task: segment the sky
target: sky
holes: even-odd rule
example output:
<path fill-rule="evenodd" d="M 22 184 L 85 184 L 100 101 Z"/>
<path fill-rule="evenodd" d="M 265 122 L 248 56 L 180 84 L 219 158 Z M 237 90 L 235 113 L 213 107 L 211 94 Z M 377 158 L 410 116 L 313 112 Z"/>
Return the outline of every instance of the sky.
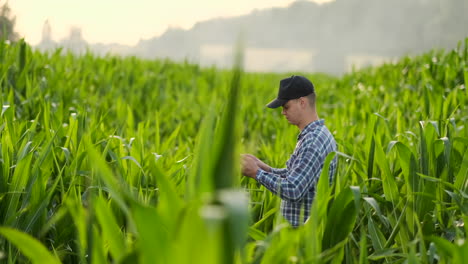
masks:
<path fill-rule="evenodd" d="M 78 27 L 82 29 L 83 38 L 90 43 L 117 43 L 129 45 L 136 45 L 140 39 L 148 39 L 162 34 L 169 28 L 178 28 L 189 29 L 197 22 L 219 17 L 229 17 L 247 14 L 256 9 L 262 9 L 274 7 L 285 7 L 296 0 L 9 0 L 8 3 L 16 20 L 15 30 L 30 43 L 34 45 L 40 42 L 44 23 L 47 19 L 51 25 L 53 40 L 58 41 L 68 36 L 71 27 Z M 319 3 L 329 2 L 334 0 L 310 0 Z M 0 0 L 0 5 L 4 4 L 7 0 Z"/>

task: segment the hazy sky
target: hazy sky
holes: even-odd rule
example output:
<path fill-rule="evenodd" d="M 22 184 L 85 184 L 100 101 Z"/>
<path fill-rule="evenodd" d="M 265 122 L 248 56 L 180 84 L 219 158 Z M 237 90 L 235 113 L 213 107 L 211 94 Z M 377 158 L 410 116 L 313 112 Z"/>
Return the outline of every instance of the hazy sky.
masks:
<path fill-rule="evenodd" d="M 74 26 L 82 28 L 83 36 L 88 42 L 115 43 L 134 45 L 141 39 L 147 39 L 161 34 L 169 27 L 180 27 L 188 30 L 197 22 L 217 17 L 234 16 L 248 13 L 255 9 L 262 9 L 272 7 L 285 7 L 296 0 L 9 0 L 8 2 L 16 19 L 16 31 L 31 44 L 36 44 L 40 41 L 44 22 L 48 19 L 52 28 L 53 39 L 57 41 L 67 36 L 69 32 L 69 28 Z M 333 0 L 311 0 L 319 3 Z M 6 0 L 0 0 L 0 4 L 4 4 Z"/>

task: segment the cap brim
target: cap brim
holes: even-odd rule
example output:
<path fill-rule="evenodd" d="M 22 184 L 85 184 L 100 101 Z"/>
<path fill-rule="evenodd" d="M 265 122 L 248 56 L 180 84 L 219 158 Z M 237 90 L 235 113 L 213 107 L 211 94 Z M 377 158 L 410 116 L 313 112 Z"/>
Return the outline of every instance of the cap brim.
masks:
<path fill-rule="evenodd" d="M 277 99 L 279 98 L 275 99 L 268 104 L 267 103 L 267 107 L 272 108 L 277 108 L 284 105 L 288 100 L 284 99 Z"/>

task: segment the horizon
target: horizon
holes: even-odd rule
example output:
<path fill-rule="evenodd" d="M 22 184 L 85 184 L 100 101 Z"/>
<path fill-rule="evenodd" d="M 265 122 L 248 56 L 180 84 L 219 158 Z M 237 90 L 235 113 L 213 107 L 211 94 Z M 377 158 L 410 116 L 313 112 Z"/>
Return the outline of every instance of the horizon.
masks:
<path fill-rule="evenodd" d="M 123 0 L 103 0 L 96 2 L 89 0 L 73 0 L 66 3 L 59 0 L 44 0 L 39 2 L 32 0 L 15 0 L 14 2 L 6 1 L 10 8 L 12 15 L 16 18 L 15 31 L 30 44 L 36 45 L 42 40 L 42 30 L 45 23 L 48 20 L 52 30 L 52 39 L 58 42 L 68 37 L 72 28 L 81 28 L 84 39 L 89 43 L 116 44 L 134 46 L 141 40 L 160 36 L 169 29 L 176 28 L 187 30 L 193 27 L 195 23 L 217 18 L 224 18 L 245 15 L 257 10 L 286 7 L 297 1 L 295 0 L 264 0 L 250 1 L 246 0 L 230 1 L 221 1 L 203 0 L 195 2 L 187 0 L 182 0 L 160 3 L 147 0 L 137 0 L 133 1 Z M 334 1 L 335 0 L 297 0 L 302 1 L 314 2 L 321 4 Z M 80 15 L 86 11 L 86 15 Z M 1 5 L 6 2 L 0 1 Z M 184 6 L 183 10 L 180 6 Z"/>

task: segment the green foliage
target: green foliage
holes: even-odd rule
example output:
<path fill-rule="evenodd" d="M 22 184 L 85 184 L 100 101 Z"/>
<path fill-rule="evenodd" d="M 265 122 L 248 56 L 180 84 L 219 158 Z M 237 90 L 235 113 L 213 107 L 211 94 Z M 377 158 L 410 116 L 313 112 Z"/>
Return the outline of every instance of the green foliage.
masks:
<path fill-rule="evenodd" d="M 2 109 L 0 121 L 0 261 L 12 263 L 44 260 L 66 263 L 363 263 L 403 262 L 419 263 L 466 263 L 466 233 L 468 186 L 468 140 L 467 41 L 453 51 L 433 51 L 415 58 L 406 57 L 395 63 L 351 73 L 339 80 L 323 75 L 310 75 L 317 89 L 319 114 L 337 139 L 340 151 L 328 157 L 317 186 L 309 220 L 294 230 L 280 216 L 278 198 L 249 178 L 241 178 L 238 165 L 239 153 L 253 153 L 274 167 L 283 167 L 293 149 L 298 131 L 284 120 L 279 110 L 267 110 L 264 105 L 276 96 L 278 82 L 283 75 L 243 73 L 239 63 L 232 72 L 167 61 L 146 61 L 128 58 L 62 55 L 60 50 L 53 53 L 38 53 L 21 41 L 15 44 L 0 43 L 0 78 Z M 328 180 L 327 165 L 334 156 L 339 158 L 338 171 L 331 186 Z"/>
<path fill-rule="evenodd" d="M 60 263 L 56 257 L 52 254 L 40 243 L 35 239 L 30 236 L 19 231 L 11 228 L 2 227 L 0 230 L 0 234 L 5 237 L 19 248 L 25 255 L 31 259 L 33 263 Z"/>

